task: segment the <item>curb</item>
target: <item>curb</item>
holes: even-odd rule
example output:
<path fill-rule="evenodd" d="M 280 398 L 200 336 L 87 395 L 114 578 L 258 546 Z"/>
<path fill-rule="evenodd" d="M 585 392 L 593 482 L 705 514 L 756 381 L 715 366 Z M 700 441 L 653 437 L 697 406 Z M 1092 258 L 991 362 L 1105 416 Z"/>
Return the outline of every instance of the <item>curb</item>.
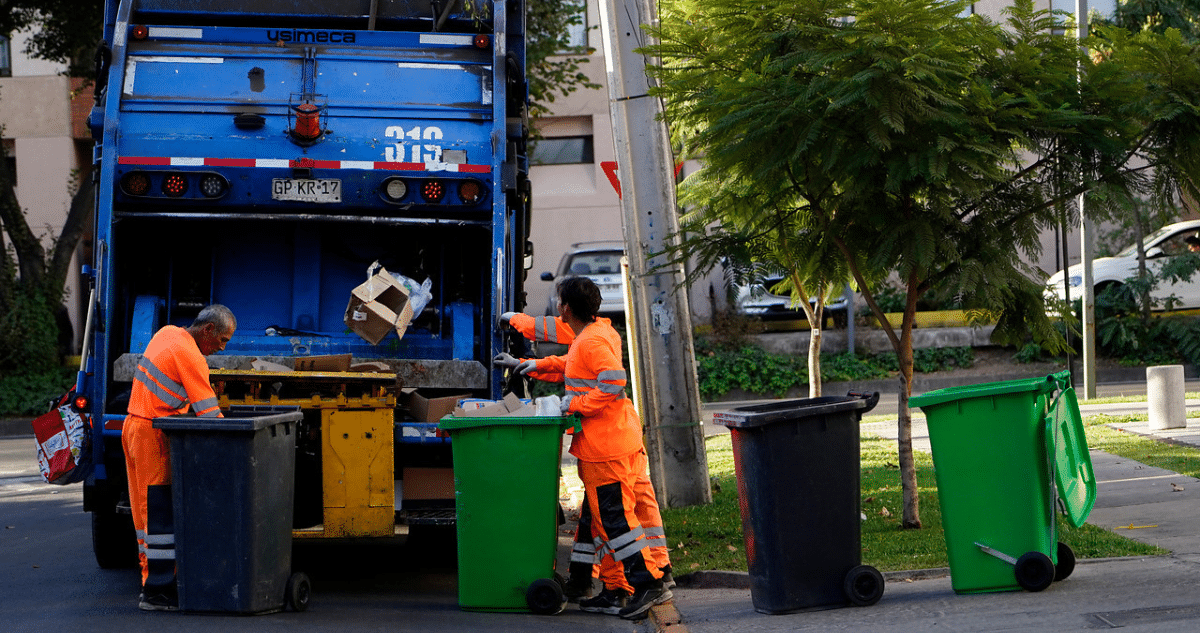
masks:
<path fill-rule="evenodd" d="M 654 624 L 656 633 L 689 633 L 687 626 L 683 623 L 681 615 L 675 606 L 673 600 L 662 604 L 652 607 L 650 611 L 650 617 Z"/>
<path fill-rule="evenodd" d="M 34 434 L 31 423 L 34 418 L 30 417 L 21 417 L 17 418 L 0 418 L 0 437 L 14 437 L 27 436 L 32 437 Z"/>
<path fill-rule="evenodd" d="M 676 578 L 677 586 L 689 589 L 750 589 L 751 584 L 748 572 L 720 570 L 702 570 L 682 575 Z M 950 569 L 946 567 L 936 568 L 883 572 L 884 579 L 888 582 L 907 582 L 945 577 L 950 575 Z"/>

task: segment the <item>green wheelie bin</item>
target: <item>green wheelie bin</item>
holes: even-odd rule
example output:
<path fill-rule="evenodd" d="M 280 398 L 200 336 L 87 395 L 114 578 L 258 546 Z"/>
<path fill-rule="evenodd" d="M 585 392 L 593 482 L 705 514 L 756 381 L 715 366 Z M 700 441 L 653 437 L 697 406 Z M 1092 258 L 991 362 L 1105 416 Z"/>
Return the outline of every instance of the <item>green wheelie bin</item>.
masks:
<path fill-rule="evenodd" d="M 567 428 L 578 428 L 578 416 L 507 417 L 446 417 L 439 421 L 439 428 L 450 433 L 454 474 L 457 540 L 459 606 L 464 610 L 556 614 L 565 607 L 564 591 L 554 572 L 557 549 L 559 479 L 562 435 Z"/>
<path fill-rule="evenodd" d="M 1076 561 L 1070 548 L 1057 540 L 1055 510 L 1060 500 L 1068 521 L 1077 528 L 1085 523 L 1096 498 L 1096 482 L 1069 371 L 1048 376 L 956 387 L 929 392 L 910 399 L 910 406 L 922 408 L 926 416 L 950 567 L 952 589 L 959 594 L 1018 590 L 1041 591 L 1070 574 Z"/>

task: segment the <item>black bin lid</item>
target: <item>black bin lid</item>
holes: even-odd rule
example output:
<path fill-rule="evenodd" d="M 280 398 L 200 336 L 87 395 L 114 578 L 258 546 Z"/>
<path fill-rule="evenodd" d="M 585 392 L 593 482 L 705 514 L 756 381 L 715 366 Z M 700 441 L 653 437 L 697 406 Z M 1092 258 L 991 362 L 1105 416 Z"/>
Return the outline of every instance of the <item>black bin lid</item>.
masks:
<path fill-rule="evenodd" d="M 831 414 L 855 411 L 860 415 L 874 408 L 878 402 L 879 392 L 867 393 L 850 393 L 845 396 L 824 396 L 820 397 L 778 401 L 755 405 L 751 405 L 714 413 L 714 421 L 730 428 L 752 428 L 776 422 L 794 420 Z"/>

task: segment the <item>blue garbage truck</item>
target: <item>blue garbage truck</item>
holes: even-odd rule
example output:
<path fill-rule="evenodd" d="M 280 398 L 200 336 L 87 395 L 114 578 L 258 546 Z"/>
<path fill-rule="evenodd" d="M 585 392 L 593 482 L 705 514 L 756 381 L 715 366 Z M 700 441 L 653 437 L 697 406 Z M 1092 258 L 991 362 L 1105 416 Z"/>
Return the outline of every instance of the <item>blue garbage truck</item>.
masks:
<path fill-rule="evenodd" d="M 304 410 L 298 433 L 294 533 L 297 538 L 391 537 L 407 526 L 453 522 L 450 451 L 431 411 L 459 397 L 499 398 L 502 376 L 490 359 L 511 344 L 496 323 L 501 312 L 523 310 L 530 216 L 524 0 L 108 0 L 102 46 L 97 54 L 96 104 L 90 115 L 97 194 L 92 263 L 87 272 L 93 291 L 79 391 L 89 399 L 94 469 L 85 483 L 84 509 L 92 513 L 94 552 L 101 567 L 129 566 L 135 558 L 120 433 L 134 368 L 153 333 L 166 324 L 187 326 L 205 304 L 224 303 L 239 319 L 232 341 L 209 362 L 222 406 L 289 405 Z M 355 290 L 381 277 L 392 296 L 358 296 Z M 373 299 L 393 311 L 370 333 Z"/>

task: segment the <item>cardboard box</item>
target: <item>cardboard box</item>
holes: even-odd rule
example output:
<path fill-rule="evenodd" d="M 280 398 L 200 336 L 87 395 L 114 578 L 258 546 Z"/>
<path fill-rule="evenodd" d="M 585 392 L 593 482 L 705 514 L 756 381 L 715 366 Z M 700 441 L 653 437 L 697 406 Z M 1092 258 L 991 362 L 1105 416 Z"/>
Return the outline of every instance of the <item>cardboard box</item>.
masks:
<path fill-rule="evenodd" d="M 465 409 L 461 407 L 454 408 L 453 414 L 457 417 L 531 417 L 537 414 L 533 405 L 524 403 L 516 395 L 509 393 L 502 400 L 489 405 L 478 408 Z"/>
<path fill-rule="evenodd" d="M 455 495 L 453 472 L 451 468 L 416 468 L 404 467 L 402 471 L 402 481 L 403 497 L 405 501 L 416 500 L 454 499 Z"/>
<path fill-rule="evenodd" d="M 351 354 L 326 355 L 301 357 L 296 357 L 295 362 L 296 370 L 303 371 L 345 372 L 350 371 L 351 363 Z"/>
<path fill-rule="evenodd" d="M 408 290 L 384 268 L 380 267 L 379 272 L 353 290 L 344 317 L 344 322 L 349 328 L 371 344 L 377 344 L 393 329 L 401 339 L 413 317 Z"/>
<path fill-rule="evenodd" d="M 405 405 L 412 417 L 420 422 L 434 423 L 453 412 L 459 400 L 471 397 L 471 394 L 448 389 L 413 389 L 409 388 L 402 390 Z"/>

